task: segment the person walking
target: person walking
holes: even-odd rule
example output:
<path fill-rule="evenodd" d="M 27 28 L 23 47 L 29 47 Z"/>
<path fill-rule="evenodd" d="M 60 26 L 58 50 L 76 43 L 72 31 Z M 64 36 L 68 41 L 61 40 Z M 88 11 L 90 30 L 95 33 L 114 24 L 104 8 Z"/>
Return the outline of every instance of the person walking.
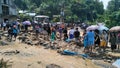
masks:
<path fill-rule="evenodd" d="M 13 29 L 10 27 L 9 26 L 8 33 L 8 40 L 12 41 L 12 39 Z"/>
<path fill-rule="evenodd" d="M 17 30 L 16 25 L 14 25 L 13 28 L 13 34 L 12 34 L 14 37 L 16 42 L 16 38 L 18 33 L 18 28 Z"/>

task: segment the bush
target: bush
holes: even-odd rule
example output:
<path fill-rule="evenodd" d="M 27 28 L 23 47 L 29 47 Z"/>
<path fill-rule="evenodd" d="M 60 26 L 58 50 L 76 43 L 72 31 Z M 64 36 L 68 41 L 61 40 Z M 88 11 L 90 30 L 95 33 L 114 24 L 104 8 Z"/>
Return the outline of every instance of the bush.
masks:
<path fill-rule="evenodd" d="M 5 61 L 4 61 L 3 57 L 0 61 L 0 68 L 8 68 L 12 66 L 13 65 L 9 64 L 9 60 Z"/>

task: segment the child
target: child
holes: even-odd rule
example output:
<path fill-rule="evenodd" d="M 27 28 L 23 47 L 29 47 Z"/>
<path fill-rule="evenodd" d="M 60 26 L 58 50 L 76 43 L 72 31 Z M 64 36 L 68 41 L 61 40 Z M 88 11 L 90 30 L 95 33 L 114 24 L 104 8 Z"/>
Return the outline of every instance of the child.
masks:
<path fill-rule="evenodd" d="M 16 25 L 14 25 L 13 28 L 13 34 L 12 34 L 14 37 L 16 42 L 16 36 L 17 38 L 18 31 L 16 27 Z"/>

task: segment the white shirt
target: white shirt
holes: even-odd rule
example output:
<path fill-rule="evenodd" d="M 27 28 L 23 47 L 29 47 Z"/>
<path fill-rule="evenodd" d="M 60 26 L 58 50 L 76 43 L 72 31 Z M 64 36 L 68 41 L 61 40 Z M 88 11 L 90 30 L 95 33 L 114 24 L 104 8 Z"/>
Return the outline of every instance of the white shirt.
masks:
<path fill-rule="evenodd" d="M 5 21 L 3 24 L 3 27 L 7 26 L 6 25 Z"/>
<path fill-rule="evenodd" d="M 69 34 L 74 34 L 75 30 L 74 29 L 70 29 Z"/>

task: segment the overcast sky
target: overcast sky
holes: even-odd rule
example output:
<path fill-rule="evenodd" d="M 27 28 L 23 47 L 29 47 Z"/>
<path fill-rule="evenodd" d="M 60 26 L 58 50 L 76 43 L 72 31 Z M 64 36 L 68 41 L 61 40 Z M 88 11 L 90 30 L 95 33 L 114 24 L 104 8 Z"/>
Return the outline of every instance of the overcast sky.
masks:
<path fill-rule="evenodd" d="M 106 9 L 109 1 L 111 0 L 100 0 L 103 1 L 104 7 L 104 9 Z"/>

